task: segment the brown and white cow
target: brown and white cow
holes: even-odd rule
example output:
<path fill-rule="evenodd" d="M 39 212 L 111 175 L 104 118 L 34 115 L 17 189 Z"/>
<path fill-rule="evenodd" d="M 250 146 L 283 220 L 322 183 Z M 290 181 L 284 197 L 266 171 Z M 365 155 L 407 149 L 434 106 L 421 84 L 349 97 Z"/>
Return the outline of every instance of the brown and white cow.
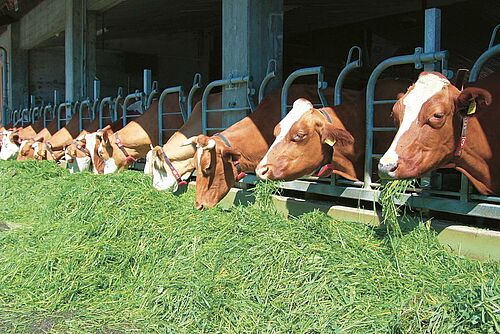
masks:
<path fill-rule="evenodd" d="M 187 139 L 202 133 L 202 104 L 200 100 L 195 105 L 190 117 L 182 127 L 170 137 L 163 147 L 157 146 L 149 153 L 145 170 L 145 174 L 151 174 L 154 188 L 158 190 L 177 191 L 179 182 L 186 181 L 195 169 L 193 158 L 196 149 L 191 145 L 183 145 Z M 217 93 L 208 95 L 207 105 L 211 109 L 216 109 L 221 108 L 222 93 Z M 219 127 L 221 124 L 221 113 L 208 113 L 208 123 L 212 126 Z M 180 178 L 180 179 L 173 175 L 172 167 Z M 171 162 L 172 168 L 168 165 L 167 159 Z"/>
<path fill-rule="evenodd" d="M 470 85 L 461 91 L 456 88 L 441 74 L 434 72 L 423 72 L 413 86 L 398 100 L 393 109 L 394 118 L 399 128 L 392 144 L 379 162 L 379 174 L 385 178 L 416 178 L 438 168 L 454 168 L 464 174 L 481 194 L 500 194 L 500 132 L 497 127 L 500 122 L 500 74 L 495 74 Z"/>
<path fill-rule="evenodd" d="M 40 143 L 46 141 L 52 137 L 57 131 L 58 124 L 57 119 L 52 120 L 47 126 L 43 128 L 43 119 L 36 122 L 41 124 L 35 126 L 35 128 L 38 126 L 42 128 L 35 136 L 29 139 L 26 139 L 21 142 L 19 155 L 16 160 L 21 161 L 34 158 L 34 149 L 33 145 L 36 143 Z"/>
<path fill-rule="evenodd" d="M 362 179 L 365 156 L 365 92 L 356 92 L 344 99 L 343 104 L 332 108 L 315 109 L 308 100 L 299 100 L 294 103 L 294 107 L 280 123 L 275 128 L 276 139 L 256 169 L 257 176 L 262 179 L 279 180 L 292 180 L 312 174 L 316 171 L 318 176 L 326 176 L 333 173 L 353 181 Z M 384 79 L 379 81 L 376 87 L 375 96 L 378 100 L 395 99 L 398 93 L 404 90 L 411 84 L 405 80 Z M 392 124 L 389 107 L 378 105 L 374 114 L 374 122 L 376 126 L 382 126 L 386 127 Z M 386 150 L 392 138 L 389 133 L 381 133 L 374 142 L 374 152 L 380 152 Z"/>
<path fill-rule="evenodd" d="M 193 138 L 189 141 L 196 146 L 195 165 L 197 170 L 196 181 L 196 208 L 201 209 L 215 206 L 229 191 L 232 186 L 247 172 L 253 172 L 258 163 L 263 157 L 274 140 L 273 129 L 280 119 L 281 91 L 277 89 L 268 95 L 257 107 L 251 115 L 238 122 L 219 134 L 210 137 L 202 135 Z M 293 85 L 289 91 L 289 97 L 291 101 L 303 97 L 308 98 L 315 102 L 319 102 L 317 95 L 317 87 L 310 85 Z"/>
<path fill-rule="evenodd" d="M 133 120 L 120 130 L 114 133 L 107 131 L 102 131 L 102 137 L 98 139 L 100 143 L 97 151 L 104 161 L 104 174 L 112 173 L 121 170 L 127 169 L 132 163 L 141 158 L 144 158 L 152 146 L 158 145 L 158 100 L 154 100 L 150 107 L 145 111 L 143 115 Z M 174 114 L 179 111 L 178 98 L 178 94 L 169 94 L 164 101 L 164 108 L 166 115 L 164 118 L 164 124 L 168 124 L 169 128 L 180 128 L 183 123 L 182 116 Z M 172 116 L 167 114 L 172 112 Z"/>

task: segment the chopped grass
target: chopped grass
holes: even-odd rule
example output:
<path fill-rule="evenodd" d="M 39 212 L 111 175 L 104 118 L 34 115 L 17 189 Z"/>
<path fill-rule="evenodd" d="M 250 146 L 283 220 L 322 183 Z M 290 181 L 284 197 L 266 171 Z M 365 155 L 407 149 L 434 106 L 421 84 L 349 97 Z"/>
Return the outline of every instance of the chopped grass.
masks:
<path fill-rule="evenodd" d="M 385 182 L 381 188 L 379 200 L 382 207 L 382 217 L 381 222 L 386 228 L 386 232 L 391 235 L 396 235 L 401 236 L 402 232 L 400 226 L 401 216 L 406 208 L 404 204 L 397 204 L 397 202 L 401 200 L 402 196 L 406 193 L 407 189 L 414 188 L 417 184 L 416 179 L 403 179 L 401 180 L 394 180 Z"/>
<path fill-rule="evenodd" d="M 0 221 L 21 224 L 20 228 L 0 232 L 0 333 L 353 333 L 493 333 L 499 331 L 499 264 L 469 260 L 450 253 L 439 244 L 434 233 L 420 225 L 398 237 L 400 242 L 390 243 L 375 230 L 362 224 L 336 221 L 318 212 L 287 220 L 272 210 L 265 209 L 265 190 L 261 190 L 264 202 L 225 211 L 218 208 L 201 212 L 193 210 L 194 194 L 192 190 L 178 197 L 151 189 L 149 179 L 140 173 L 126 172 L 117 175 L 99 176 L 88 174 L 72 175 L 52 164 L 1 162 L 0 167 Z"/>

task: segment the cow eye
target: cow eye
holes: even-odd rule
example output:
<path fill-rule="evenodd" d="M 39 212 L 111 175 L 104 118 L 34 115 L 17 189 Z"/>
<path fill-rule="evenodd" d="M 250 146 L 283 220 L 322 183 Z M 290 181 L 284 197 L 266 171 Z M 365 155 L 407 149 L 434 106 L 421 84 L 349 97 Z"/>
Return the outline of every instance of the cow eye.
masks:
<path fill-rule="evenodd" d="M 444 117 L 444 113 L 442 112 L 438 112 L 434 114 L 433 117 L 439 119 L 443 118 Z"/>
<path fill-rule="evenodd" d="M 301 133 L 297 133 L 292 139 L 292 141 L 296 142 L 301 141 L 305 138 L 305 134 Z"/>

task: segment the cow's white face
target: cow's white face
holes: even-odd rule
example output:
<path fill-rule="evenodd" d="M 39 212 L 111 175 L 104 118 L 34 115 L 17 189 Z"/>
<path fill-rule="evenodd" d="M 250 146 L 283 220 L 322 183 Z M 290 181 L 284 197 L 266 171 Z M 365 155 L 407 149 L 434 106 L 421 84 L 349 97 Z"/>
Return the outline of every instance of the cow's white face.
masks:
<path fill-rule="evenodd" d="M 91 161 L 94 161 L 95 150 L 96 146 L 96 133 L 86 133 L 85 136 L 86 147 L 88 150 L 90 154 Z M 93 163 L 92 166 L 92 170 L 94 174 L 98 174 L 98 171 L 94 165 Z"/>
<path fill-rule="evenodd" d="M 68 169 L 70 173 L 79 173 L 81 172 L 90 170 L 91 160 L 91 158 L 87 156 L 83 157 L 77 157 L 73 158 L 65 153 L 65 158 L 67 162 L 67 169 Z"/>
<path fill-rule="evenodd" d="M 118 169 L 118 167 L 115 162 L 114 158 L 110 158 L 106 160 L 104 160 L 104 174 L 108 174 L 115 173 Z"/>
<path fill-rule="evenodd" d="M 9 160 L 16 159 L 19 151 L 20 149 L 17 143 L 12 142 L 10 136 L 13 132 L 14 131 L 5 131 L 3 134 L 2 142 L 2 146 L 0 152 L 0 159 L 3 160 Z"/>

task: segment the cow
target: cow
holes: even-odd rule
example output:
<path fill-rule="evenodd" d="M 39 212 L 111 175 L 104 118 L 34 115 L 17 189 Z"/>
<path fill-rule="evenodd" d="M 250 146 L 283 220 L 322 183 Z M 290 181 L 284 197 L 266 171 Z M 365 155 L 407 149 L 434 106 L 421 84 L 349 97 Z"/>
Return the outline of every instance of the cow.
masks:
<path fill-rule="evenodd" d="M 388 179 L 418 178 L 438 168 L 453 168 L 464 174 L 482 195 L 500 194 L 500 135 L 497 127 L 500 121 L 500 74 L 493 74 L 461 90 L 451 85 L 447 78 L 436 72 L 422 72 L 413 86 L 400 96 L 393 109 L 394 120 L 400 127 L 390 147 L 381 159 L 378 166 L 380 177 Z"/>
<path fill-rule="evenodd" d="M 16 159 L 19 151 L 20 141 L 21 141 L 19 133 L 17 129 L 15 130 L 7 130 L 2 132 L 2 143 L 0 151 L 0 160 L 9 160 Z"/>
<path fill-rule="evenodd" d="M 274 90 L 259 104 L 253 113 L 220 133 L 212 136 L 201 135 L 188 139 L 185 144 L 195 146 L 194 164 L 197 171 L 196 176 L 196 201 L 195 205 L 197 209 L 213 207 L 229 192 L 230 188 L 248 172 L 253 172 L 258 163 L 263 157 L 274 140 L 273 129 L 280 119 L 281 90 Z M 318 102 L 317 87 L 312 85 L 295 85 L 290 88 L 288 97 L 292 100 L 302 97 L 308 98 L 314 102 Z"/>
<path fill-rule="evenodd" d="M 42 128 L 33 138 L 25 139 L 21 142 L 20 149 L 17 159 L 19 161 L 21 161 L 34 158 L 34 149 L 33 145 L 36 143 L 40 143 L 45 141 L 51 138 L 53 134 L 57 132 L 58 123 L 57 119 L 53 119 L 47 126 L 48 127 L 43 127 L 43 119 L 36 122 L 41 124 L 34 126 L 36 127 L 41 126 Z"/>
<path fill-rule="evenodd" d="M 152 175 L 153 185 L 157 190 L 174 191 L 178 190 L 178 185 L 188 179 L 194 170 L 193 156 L 195 152 L 193 145 L 182 145 L 187 139 L 199 134 L 202 132 L 202 104 L 200 100 L 195 105 L 190 117 L 182 127 L 170 137 L 163 147 L 157 146 L 151 151 L 148 154 L 146 166 L 144 172 Z M 222 93 L 215 93 L 208 96 L 207 104 L 209 109 L 221 109 Z M 221 122 L 221 113 L 209 113 L 207 116 L 208 123 L 212 126 L 220 126 Z M 175 172 L 178 176 L 173 176 Z"/>
<path fill-rule="evenodd" d="M 317 176 L 328 176 L 333 173 L 352 181 L 357 181 L 363 178 L 364 171 L 366 126 L 365 105 L 365 95 L 364 91 L 353 93 L 343 100 L 343 104 L 334 107 L 317 109 L 308 101 L 303 99 L 295 101 L 293 108 L 274 130 L 276 137 L 272 145 L 256 168 L 256 174 L 260 179 L 279 180 L 292 180 L 313 174 Z M 402 92 L 411 84 L 407 80 L 383 79 L 378 82 L 375 93 L 377 100 L 395 99 L 398 93 Z M 375 110 L 374 117 L 374 125 L 386 127 L 393 123 L 388 106 L 377 105 Z M 374 152 L 380 152 L 386 150 L 392 138 L 389 133 L 381 133 L 374 142 Z"/>
<path fill-rule="evenodd" d="M 145 158 L 152 146 L 158 145 L 158 100 L 154 100 L 142 116 L 134 119 L 123 128 L 114 133 L 109 130 L 103 131 L 97 136 L 96 140 L 100 142 L 97 147 L 99 156 L 103 159 L 104 165 L 104 174 L 111 173 L 126 169 L 133 163 L 141 158 Z M 180 128 L 183 123 L 182 116 L 174 113 L 179 111 L 179 98 L 178 94 L 170 94 L 165 98 L 164 105 L 164 109 L 166 114 L 163 119 L 165 125 L 167 123 L 169 128 Z M 170 136 L 166 134 L 167 139 Z M 172 115 L 167 114 L 172 113 Z"/>

